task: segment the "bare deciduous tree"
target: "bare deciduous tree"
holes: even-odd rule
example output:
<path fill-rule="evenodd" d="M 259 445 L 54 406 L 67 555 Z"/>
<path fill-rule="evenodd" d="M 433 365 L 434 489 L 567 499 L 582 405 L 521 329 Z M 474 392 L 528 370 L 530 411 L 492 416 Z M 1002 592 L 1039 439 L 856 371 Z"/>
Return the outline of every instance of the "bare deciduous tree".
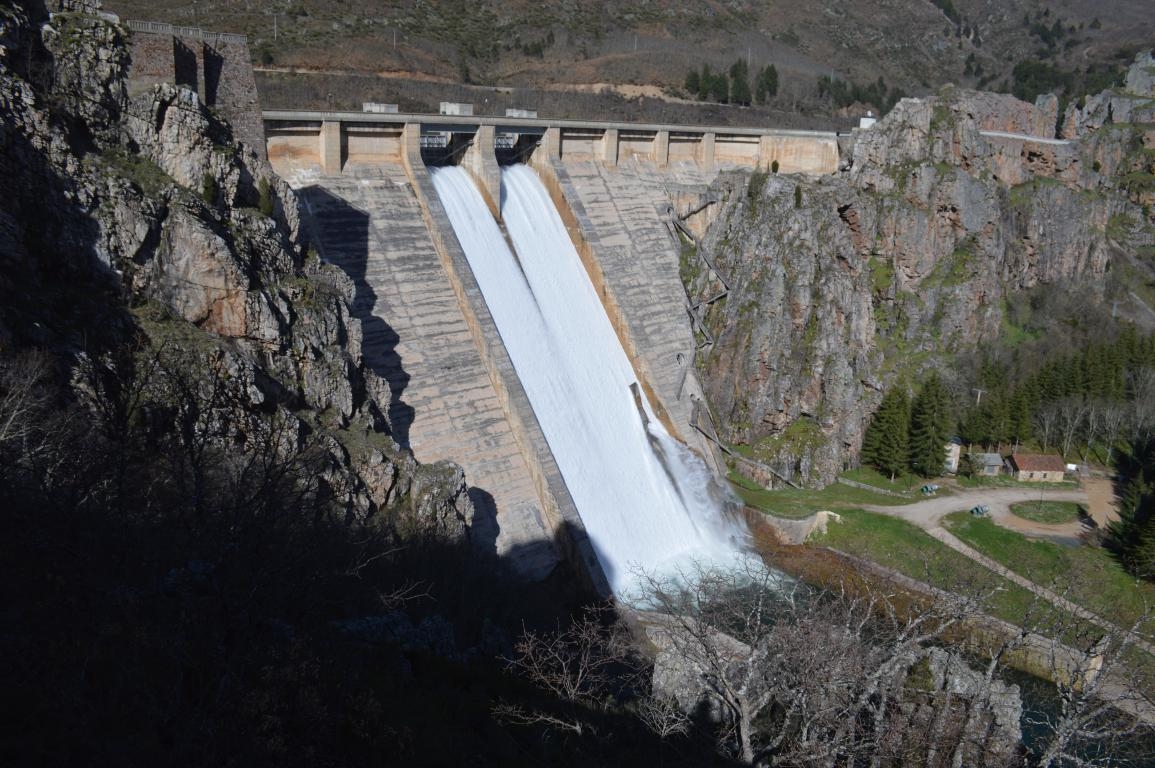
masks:
<path fill-rule="evenodd" d="M 568 627 L 552 634 L 525 632 L 515 647 L 515 655 L 509 661 L 511 668 L 554 696 L 564 706 L 561 711 L 528 710 L 521 706 L 502 704 L 494 708 L 497 719 L 519 725 L 544 725 L 581 735 L 592 727 L 582 713 L 584 708 L 602 708 L 624 684 L 628 684 L 639 668 L 638 656 L 628 630 L 607 612 L 590 610 Z"/>
<path fill-rule="evenodd" d="M 1062 453 L 1064 457 L 1068 456 L 1073 442 L 1083 425 L 1087 412 L 1087 403 L 1080 397 L 1067 397 L 1057 403 L 1058 420 L 1057 425 L 1062 441 Z"/>
<path fill-rule="evenodd" d="M 950 764 L 947 760 L 962 759 L 994 765 L 1008 755 L 1006 738 L 999 747 L 997 733 L 978 722 L 989 722 L 993 670 L 987 677 L 971 672 L 987 696 L 955 697 L 937 684 L 920 691 L 910 680 L 919 664 L 930 663 L 945 635 L 977 613 L 976 601 L 947 595 L 921 605 L 858 583 L 854 589 L 810 590 L 774 572 L 753 566 L 737 573 L 701 569 L 674 579 L 643 578 L 642 621 L 648 624 L 651 641 L 666 651 L 668 667 L 680 666 L 682 685 L 696 680 L 701 696 L 720 712 L 734 756 L 747 764 L 833 766 L 861 760 L 866 764 Z M 659 657 L 657 677 L 676 678 Z M 927 710 L 938 714 L 928 720 Z"/>
<path fill-rule="evenodd" d="M 1149 669 L 1150 657 L 1136 647 L 1135 639 L 1150 631 L 1154 616 L 1149 609 L 1128 628 L 1109 633 L 1065 619 L 1052 628 L 1052 633 L 1066 637 L 1068 642 L 1049 641 L 1049 662 L 1059 701 L 1058 710 L 1052 714 L 1041 712 L 1031 718 L 1032 723 L 1046 733 L 1037 764 L 1042 768 L 1062 767 L 1148 765 L 1155 755 L 1142 751 L 1142 739 L 1151 740 L 1155 723 L 1155 701 Z"/>
<path fill-rule="evenodd" d="M 1032 417 L 1032 425 L 1042 441 L 1043 452 L 1047 451 L 1051 438 L 1054 434 L 1059 421 L 1059 415 L 1058 408 L 1053 405 L 1048 403 L 1037 410 Z"/>

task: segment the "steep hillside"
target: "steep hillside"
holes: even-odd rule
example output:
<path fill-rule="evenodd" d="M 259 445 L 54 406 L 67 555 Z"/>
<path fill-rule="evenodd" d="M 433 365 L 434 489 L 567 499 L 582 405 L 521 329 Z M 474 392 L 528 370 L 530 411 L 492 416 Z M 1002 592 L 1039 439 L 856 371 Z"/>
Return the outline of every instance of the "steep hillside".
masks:
<path fill-rule="evenodd" d="M 373 762 L 450 764 L 466 753 L 485 765 L 538 764 L 551 761 L 504 738 L 487 715 L 497 695 L 522 697 L 517 686 L 503 685 L 494 660 L 527 621 L 566 613 L 571 589 L 549 591 L 509 581 L 501 563 L 477 553 L 467 540 L 471 510 L 461 469 L 447 463 L 420 466 L 394 442 L 376 395 L 390 392 L 361 362 L 361 325 L 348 314 L 353 289 L 343 274 L 311 257 L 298 234 L 295 196 L 191 91 L 163 85 L 128 99 L 124 31 L 90 10 L 93 0 L 67 0 L 50 21 L 36 3 L 0 6 L 0 539 L 1 673 L 6 685 L 0 714 L 13 732 L 0 747 L 3 764 L 338 765 Z M 457 711 L 454 740 L 436 738 L 451 711 Z M 461 674 L 475 682 L 474 693 L 462 693 Z M 474 659 L 484 671 L 461 671 Z"/>
<path fill-rule="evenodd" d="M 1155 76 L 1155 64 L 1147 53 L 1135 62 L 1123 91 L 1104 93 L 1066 111 L 1063 134 L 1071 140 L 1025 141 L 1014 134 L 1048 137 L 1057 119 L 1054 97 L 1033 106 L 1008 97 L 950 88 L 927 100 L 904 99 L 880 124 L 857 132 L 843 169 L 832 177 L 809 179 L 771 174 L 723 178 L 716 189 L 725 204 L 689 270 L 691 295 L 706 298 L 722 293 L 722 277 L 730 292 L 707 308 L 704 320 L 718 342 L 701 358 L 709 393 L 729 440 L 746 444 L 788 478 L 822 484 L 855 461 L 865 427 L 885 387 L 935 367 L 945 371 L 957 397 L 968 398 L 972 370 L 955 362 L 979 349 L 997 347 L 1007 327 L 1006 304 L 1033 290 L 1079 298 L 1050 302 L 1046 336 L 1057 345 L 1073 345 L 1115 329 L 1110 310 L 1150 326 L 1151 308 L 1138 291 L 1149 282 L 1155 249 Z"/>
<path fill-rule="evenodd" d="M 819 92 L 816 81 L 823 75 L 861 84 L 885 83 L 908 94 L 927 93 L 946 83 L 997 88 L 1078 90 L 1088 71 L 1113 70 L 1155 37 L 1155 21 L 1145 0 L 1113 0 L 1105 3 L 963 0 L 893 0 L 881 3 L 844 0 L 819 4 L 651 0 L 581 3 L 546 2 L 474 3 L 446 0 L 384 4 L 353 0 L 336 5 L 319 0 L 231 2 L 216 0 L 189 3 L 117 0 L 108 6 L 124 16 L 248 33 L 260 66 L 385 74 L 426 83 L 449 81 L 520 87 L 558 87 L 562 85 L 631 84 L 680 92 L 686 73 L 707 63 L 716 71 L 727 69 L 738 57 L 747 58 L 752 72 L 772 62 L 783 78 L 775 107 L 824 113 L 845 105 Z M 387 81 L 359 84 L 362 97 L 391 91 Z M 348 84 L 320 95 L 341 102 Z"/>

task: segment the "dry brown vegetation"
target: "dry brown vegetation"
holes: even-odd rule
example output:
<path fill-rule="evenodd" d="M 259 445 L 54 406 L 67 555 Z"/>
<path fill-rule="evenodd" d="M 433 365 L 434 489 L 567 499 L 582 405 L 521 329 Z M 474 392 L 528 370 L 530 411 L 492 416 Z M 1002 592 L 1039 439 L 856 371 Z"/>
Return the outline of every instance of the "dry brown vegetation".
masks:
<path fill-rule="evenodd" d="M 382 3 L 354 0 L 336 4 L 322 0 L 201 0 L 191 4 L 174 0 L 108 0 L 107 7 L 127 18 L 141 18 L 248 33 L 258 66 L 382 74 L 394 77 L 524 87 L 602 83 L 656 85 L 677 93 L 687 72 L 707 63 L 716 70 L 728 67 L 737 55 L 749 58 L 753 70 L 772 61 L 781 73 L 782 84 L 775 107 L 792 112 L 829 113 L 833 105 L 817 96 L 817 77 L 826 75 L 868 84 L 882 76 L 889 85 L 915 95 L 948 83 L 999 88 L 1018 62 L 1032 56 L 1069 70 L 1116 61 L 1120 51 L 1151 43 L 1155 22 L 1146 0 L 1111 0 L 1097 4 L 1016 0 L 991 6 L 980 0 L 942 0 L 880 4 L 855 0 L 823 9 L 807 4 L 693 1 L 545 2 L 470 3 L 463 0 Z M 1059 24 L 1063 35 L 1048 52 L 1038 30 Z"/>

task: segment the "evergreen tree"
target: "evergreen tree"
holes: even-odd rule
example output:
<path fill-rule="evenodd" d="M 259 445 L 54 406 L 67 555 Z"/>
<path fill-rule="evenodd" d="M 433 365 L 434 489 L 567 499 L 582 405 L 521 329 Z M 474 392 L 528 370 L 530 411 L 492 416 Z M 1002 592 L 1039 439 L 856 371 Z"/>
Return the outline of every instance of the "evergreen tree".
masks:
<path fill-rule="evenodd" d="M 1155 447 L 1148 443 L 1134 445 L 1134 454 L 1120 459 L 1119 474 L 1128 479 L 1121 495 L 1119 506 L 1119 520 L 1112 522 L 1108 525 L 1107 545 L 1115 554 L 1126 570 L 1136 577 L 1155 581 L 1155 489 L 1149 479 L 1152 473 L 1152 461 L 1155 457 Z"/>
<path fill-rule="evenodd" d="M 725 104 L 728 103 L 729 95 L 729 80 L 726 74 L 723 72 L 710 77 L 709 92 L 709 98 L 714 101 Z"/>
<path fill-rule="evenodd" d="M 698 86 L 697 93 L 698 99 L 704 101 L 710 98 L 711 90 L 714 79 L 714 77 L 708 64 L 704 64 L 702 68 L 701 74 L 698 79 Z"/>
<path fill-rule="evenodd" d="M 751 89 L 749 83 L 747 62 L 743 59 L 739 59 L 730 67 L 730 103 L 742 105 L 749 105 L 752 100 Z"/>
<path fill-rule="evenodd" d="M 950 436 L 952 420 L 950 395 L 938 374 L 933 372 L 922 387 L 911 408 L 909 447 L 911 468 L 922 477 L 935 477 L 944 473 L 945 447 Z"/>
<path fill-rule="evenodd" d="M 685 81 L 685 88 L 688 94 L 692 96 L 698 96 L 700 89 L 700 78 L 697 70 L 691 70 L 687 75 Z"/>
<path fill-rule="evenodd" d="M 779 82 L 777 70 L 772 63 L 764 67 L 759 73 L 756 79 L 755 90 L 756 101 L 763 104 L 767 102 L 777 94 Z"/>
<path fill-rule="evenodd" d="M 774 64 L 767 64 L 758 74 L 758 80 L 754 86 L 755 96 L 757 96 L 759 104 L 765 104 L 771 99 L 778 95 L 778 70 L 774 68 Z"/>
<path fill-rule="evenodd" d="M 910 426 L 910 401 L 904 386 L 899 385 L 891 389 L 884 397 L 864 437 L 862 460 L 889 475 L 892 481 L 899 472 L 908 464 L 908 438 Z"/>

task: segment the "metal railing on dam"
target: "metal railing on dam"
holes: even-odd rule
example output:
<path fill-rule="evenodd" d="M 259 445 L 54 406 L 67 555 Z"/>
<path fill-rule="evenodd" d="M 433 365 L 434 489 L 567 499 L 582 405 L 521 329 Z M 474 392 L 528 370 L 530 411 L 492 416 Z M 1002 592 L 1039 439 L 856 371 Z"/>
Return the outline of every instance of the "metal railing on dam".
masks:
<path fill-rule="evenodd" d="M 326 173 L 339 173 L 347 162 L 373 163 L 374 159 L 396 159 L 402 155 L 402 136 L 407 126 L 425 135 L 439 133 L 465 137 L 469 142 L 482 136 L 488 144 L 478 149 L 490 156 L 500 147 L 508 149 L 510 135 L 526 137 L 555 157 L 592 157 L 611 167 L 632 157 L 647 160 L 661 166 L 676 162 L 691 162 L 708 169 L 731 167 L 769 168 L 776 163 L 780 171 L 819 174 L 834 173 L 839 163 L 838 135 L 833 131 L 822 131 L 716 126 L 696 126 L 587 120 L 558 120 L 543 118 L 279 110 L 263 112 L 269 157 L 319 166 Z"/>

